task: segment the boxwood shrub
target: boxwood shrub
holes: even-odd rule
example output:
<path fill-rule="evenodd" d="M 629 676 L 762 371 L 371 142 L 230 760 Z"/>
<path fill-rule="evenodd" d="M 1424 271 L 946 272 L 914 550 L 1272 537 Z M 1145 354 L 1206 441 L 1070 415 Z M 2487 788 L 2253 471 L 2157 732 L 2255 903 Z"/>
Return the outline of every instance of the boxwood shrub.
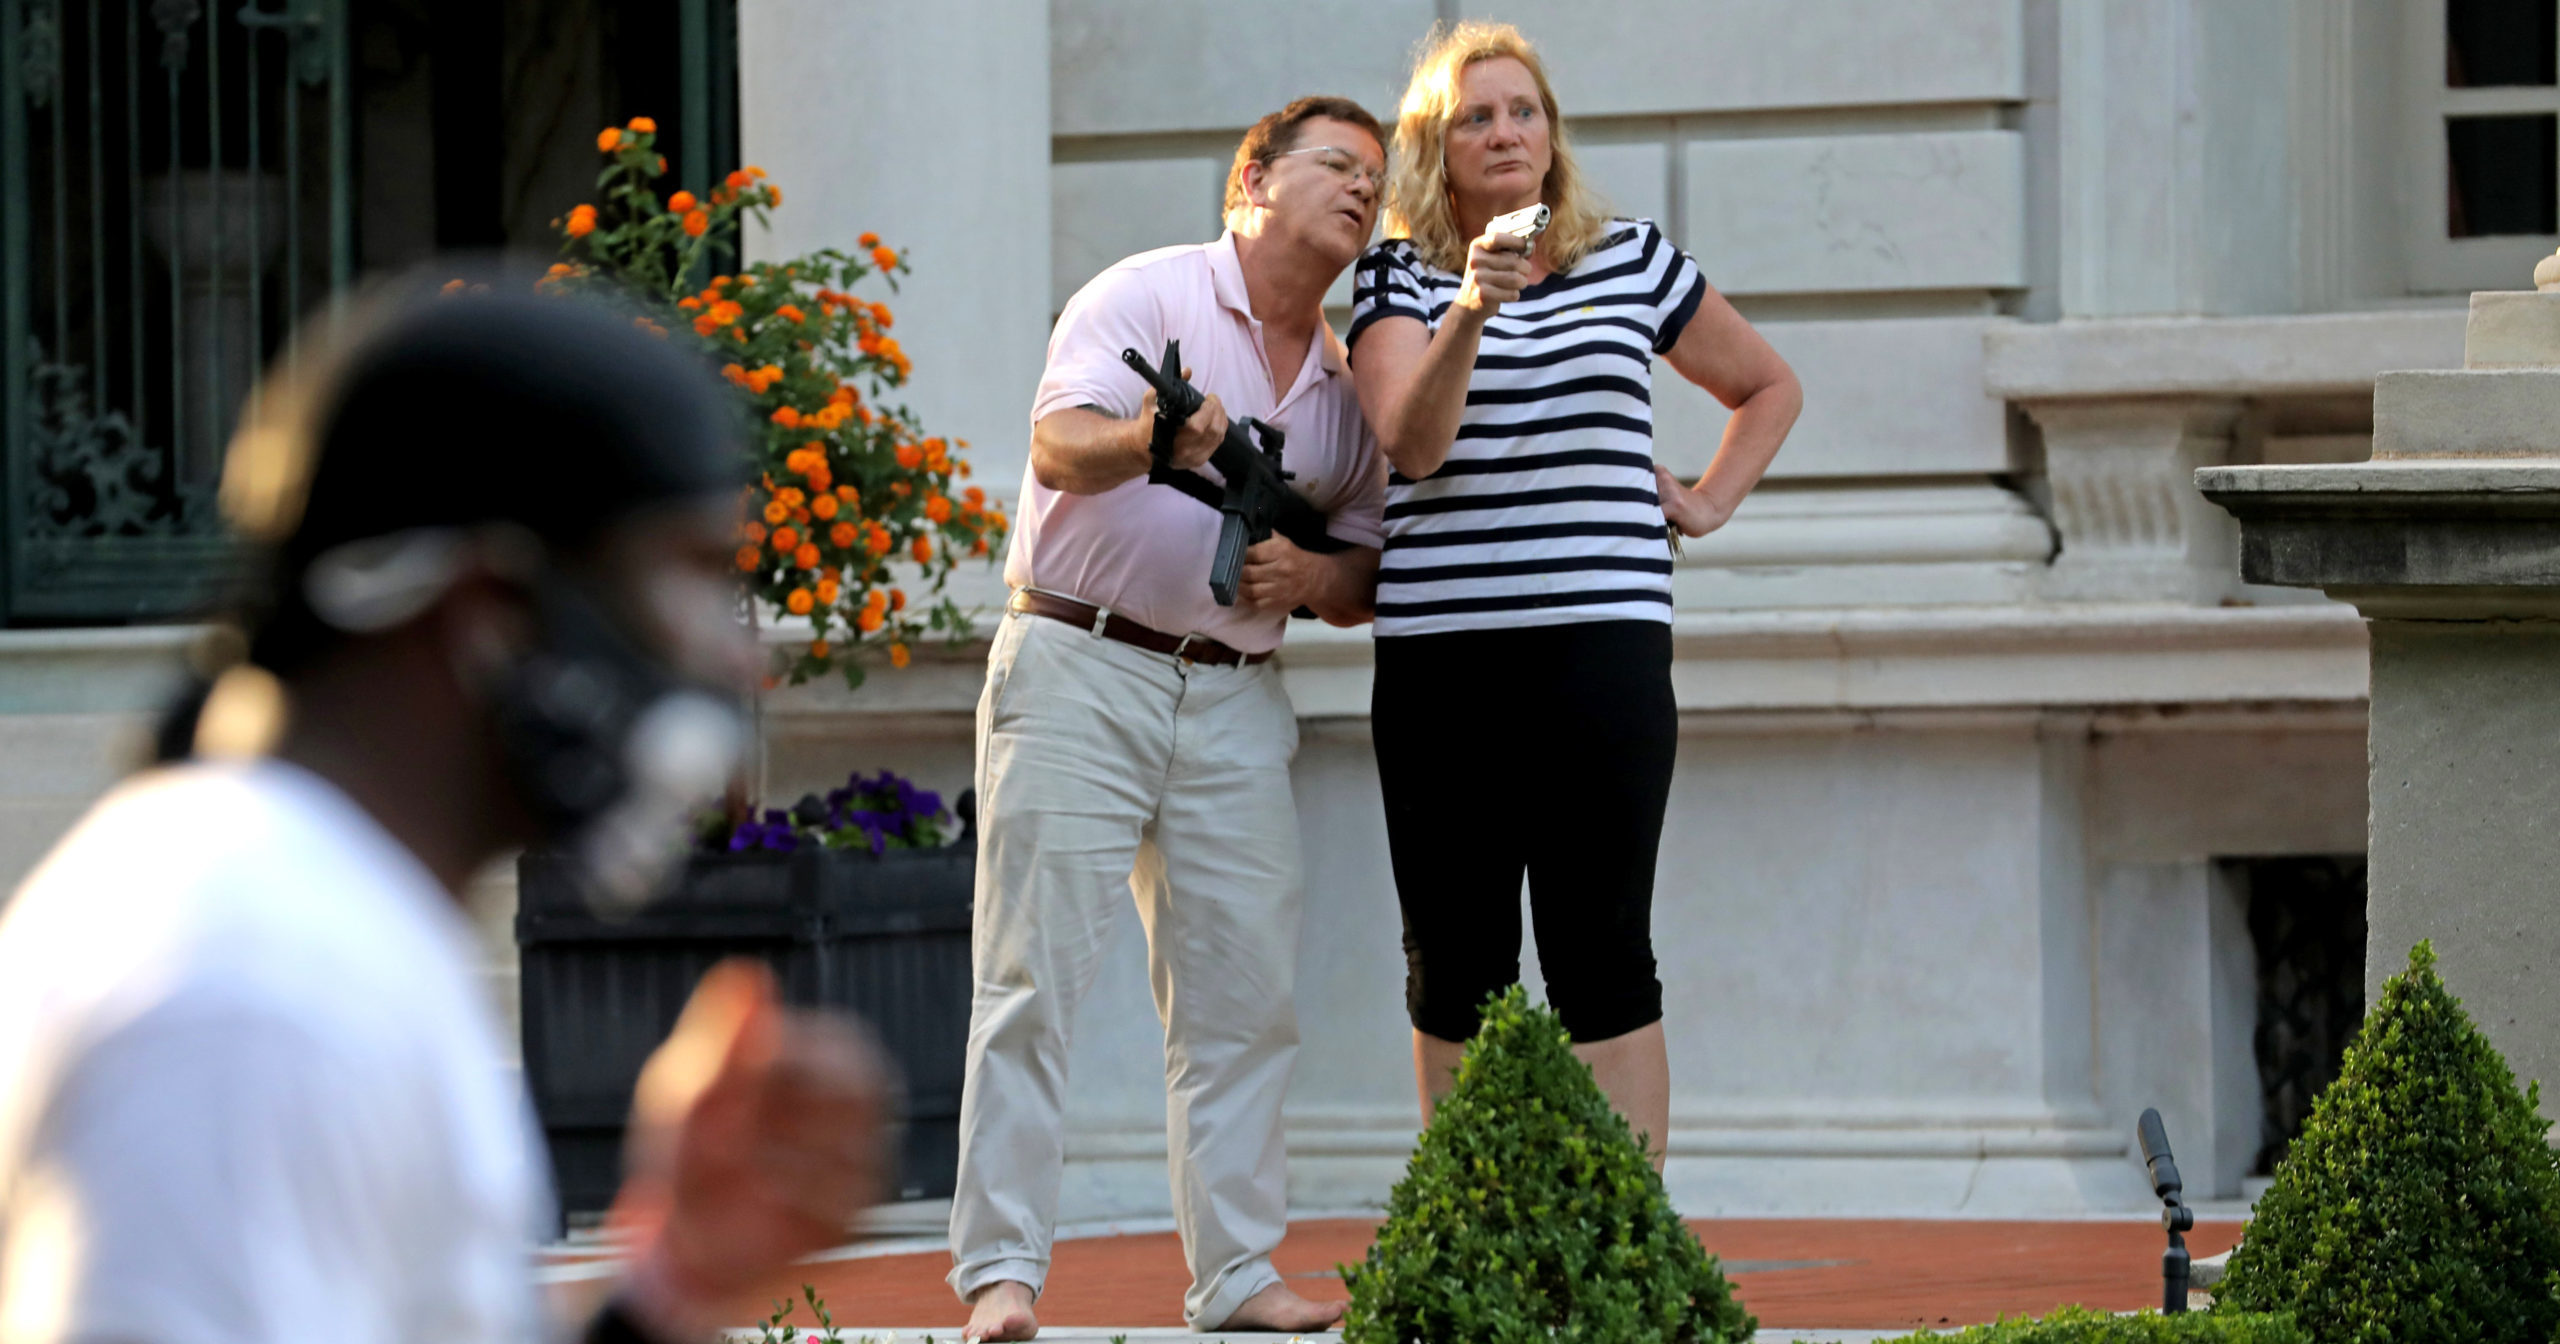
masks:
<path fill-rule="evenodd" d="M 2380 1344 L 2384 1341 L 2549 1342 L 2560 1322 L 2551 1279 L 2560 1269 L 2560 1172 L 2538 1112 L 2538 1085 L 2519 1089 L 2508 1066 L 2441 983 L 2431 943 L 2419 943 L 2405 971 L 2390 978 L 2347 1051 L 2340 1077 L 2317 1098 L 2302 1134 L 2278 1167 L 2216 1292 L 2217 1309 L 2287 1311 L 2322 1344 Z"/>
<path fill-rule="evenodd" d="M 1570 1047 L 1560 1020 L 1516 987 L 1492 1000 L 1449 1092 L 1390 1199 L 1386 1219 L 1363 1264 L 1342 1267 L 1351 1302 L 1343 1333 L 1344 1344 L 1713 1344 L 1749 1340 L 1756 1327 L 1716 1263 L 1677 1216 L 1643 1150 Z"/>
<path fill-rule="evenodd" d="M 2235 1312 L 2160 1314 L 2152 1311 L 2122 1316 L 2073 1306 L 2039 1319 L 2007 1319 L 1950 1333 L 1917 1332 L 1889 1344 L 2090 1344 L 2314 1344 L 2313 1338 L 2284 1315 Z"/>

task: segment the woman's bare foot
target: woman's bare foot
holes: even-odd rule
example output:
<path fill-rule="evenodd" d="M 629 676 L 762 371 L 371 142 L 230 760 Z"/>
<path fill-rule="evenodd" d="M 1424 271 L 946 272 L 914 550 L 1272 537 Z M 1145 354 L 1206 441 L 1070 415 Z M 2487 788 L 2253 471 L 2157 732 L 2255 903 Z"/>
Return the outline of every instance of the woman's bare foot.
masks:
<path fill-rule="evenodd" d="M 1000 1280 L 981 1289 L 972 1299 L 972 1316 L 962 1335 L 963 1341 L 1029 1341 L 1037 1335 L 1039 1327 L 1033 1311 L 1034 1294 L 1027 1284 L 1011 1280 Z"/>
<path fill-rule="evenodd" d="M 1252 1296 L 1218 1327 L 1217 1331 L 1298 1333 L 1328 1329 L 1339 1322 L 1348 1308 L 1346 1302 L 1318 1302 L 1301 1297 L 1282 1284 L 1275 1283 Z"/>

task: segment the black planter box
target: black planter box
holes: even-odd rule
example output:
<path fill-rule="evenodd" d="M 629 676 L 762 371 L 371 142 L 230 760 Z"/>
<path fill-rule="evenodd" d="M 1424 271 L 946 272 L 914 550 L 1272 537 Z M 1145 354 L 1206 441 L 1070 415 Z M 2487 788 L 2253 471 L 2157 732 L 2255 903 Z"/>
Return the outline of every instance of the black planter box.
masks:
<path fill-rule="evenodd" d="M 674 890 L 627 918 L 606 918 L 589 909 L 564 858 L 530 851 L 519 861 L 518 941 L 521 971 L 522 1050 L 527 1077 L 550 1154 L 564 1218 L 605 1209 L 620 1183 L 622 1138 L 639 1068 L 669 1031 L 699 976 L 724 957 L 751 954 L 773 966 L 786 1002 L 846 1009 L 869 1022 L 904 1076 L 904 1144 L 890 1193 L 902 1199 L 948 1196 L 954 1187 L 959 1106 L 970 1005 L 974 836 L 938 850 L 756 852 L 695 856 Z"/>

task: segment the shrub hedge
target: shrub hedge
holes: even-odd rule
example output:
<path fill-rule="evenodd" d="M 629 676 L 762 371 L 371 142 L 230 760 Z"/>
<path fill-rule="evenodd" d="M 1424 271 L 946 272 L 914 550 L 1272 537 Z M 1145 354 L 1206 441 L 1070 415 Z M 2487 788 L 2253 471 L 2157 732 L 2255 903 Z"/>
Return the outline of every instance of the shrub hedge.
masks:
<path fill-rule="evenodd" d="M 1342 1267 L 1351 1302 L 1342 1337 L 1346 1344 L 1528 1344 L 1713 1344 L 1749 1340 L 1756 1326 L 1720 1270 L 1675 1213 L 1644 1151 L 1569 1046 L 1561 1021 L 1516 986 L 1490 1003 L 1477 1036 L 1467 1047 L 1455 1087 L 1441 1103 L 1390 1203 L 1386 1220 L 1363 1263 Z"/>
<path fill-rule="evenodd" d="M 2547 1344 L 2560 1324 L 2552 1283 L 2560 1268 L 2560 1165 L 2547 1145 L 2536 1085 L 2519 1090 L 2511 1071 L 2439 979 L 2432 944 L 2419 943 L 2405 971 L 2389 979 L 2347 1052 L 2340 1077 L 2317 1098 L 2303 1133 L 2280 1164 L 2216 1290 L 2217 1309 L 2286 1311 L 2323 1344 L 2448 1340 Z"/>

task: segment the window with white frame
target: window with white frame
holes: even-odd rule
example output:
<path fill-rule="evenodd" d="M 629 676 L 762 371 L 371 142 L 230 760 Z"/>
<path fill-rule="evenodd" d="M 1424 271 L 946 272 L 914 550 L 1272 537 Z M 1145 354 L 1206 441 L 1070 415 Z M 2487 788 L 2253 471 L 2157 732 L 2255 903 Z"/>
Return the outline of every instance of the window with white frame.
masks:
<path fill-rule="evenodd" d="M 2560 247 L 2560 0 L 2409 0 L 2406 41 L 2409 106 L 2405 161 L 2411 168 L 2408 214 L 2411 289 L 2427 292 L 2528 288 L 2534 262 Z"/>

